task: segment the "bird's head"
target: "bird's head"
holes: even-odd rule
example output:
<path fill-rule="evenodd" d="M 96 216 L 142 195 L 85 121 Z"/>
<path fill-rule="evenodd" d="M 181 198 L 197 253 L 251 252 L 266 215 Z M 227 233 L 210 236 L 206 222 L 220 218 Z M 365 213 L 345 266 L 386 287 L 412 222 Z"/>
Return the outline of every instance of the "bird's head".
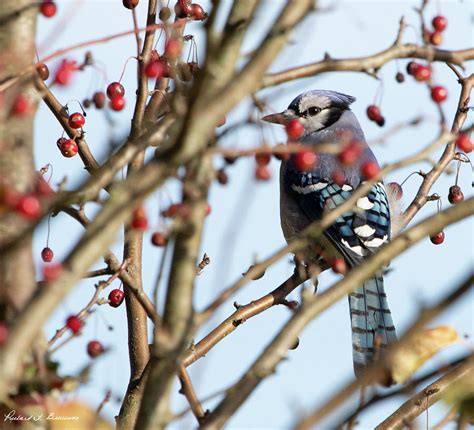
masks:
<path fill-rule="evenodd" d="M 294 99 L 285 111 L 279 113 L 267 115 L 261 119 L 264 121 L 284 125 L 289 121 L 293 119 L 298 119 L 303 125 L 305 129 L 305 135 L 322 130 L 336 123 L 344 112 L 350 109 L 349 105 L 355 101 L 354 97 L 333 91 L 323 90 L 313 90 L 301 94 Z"/>

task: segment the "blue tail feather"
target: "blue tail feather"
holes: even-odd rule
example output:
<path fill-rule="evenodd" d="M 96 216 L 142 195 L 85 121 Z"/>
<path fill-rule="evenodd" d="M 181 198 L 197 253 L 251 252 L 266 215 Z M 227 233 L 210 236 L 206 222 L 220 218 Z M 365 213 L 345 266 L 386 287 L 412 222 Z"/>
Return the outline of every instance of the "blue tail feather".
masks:
<path fill-rule="evenodd" d="M 384 288 L 384 283 L 382 275 L 378 275 L 366 281 L 366 282 L 349 295 L 349 302 L 351 319 L 354 369 L 357 377 L 365 369 L 389 345 L 397 340 L 395 329 Z"/>

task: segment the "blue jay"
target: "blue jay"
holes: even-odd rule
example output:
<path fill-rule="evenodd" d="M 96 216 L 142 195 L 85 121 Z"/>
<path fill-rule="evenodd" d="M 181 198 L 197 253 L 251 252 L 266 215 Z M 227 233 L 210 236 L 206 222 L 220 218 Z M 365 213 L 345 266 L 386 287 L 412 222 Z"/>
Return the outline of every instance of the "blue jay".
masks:
<path fill-rule="evenodd" d="M 351 194 L 363 181 L 360 170 L 363 163 L 369 161 L 378 162 L 366 143 L 364 135 L 357 118 L 350 109 L 350 104 L 356 101 L 354 97 L 333 91 L 315 90 L 301 94 L 293 100 L 284 112 L 264 116 L 264 121 L 283 125 L 296 118 L 304 125 L 304 134 L 297 140 L 306 146 L 316 146 L 320 143 L 341 143 L 343 136 L 349 135 L 362 144 L 362 153 L 354 164 L 349 166 L 340 164 L 337 154 L 319 153 L 316 164 L 311 172 L 304 172 L 297 169 L 292 158 L 282 162 L 280 172 L 280 210 L 281 224 L 285 239 L 289 241 L 312 222 L 321 218 L 326 210 L 335 208 L 349 198 Z M 388 195 L 382 182 L 377 182 L 368 195 L 358 200 L 356 210 L 344 212 L 305 253 L 308 262 L 321 262 L 343 257 L 349 267 L 358 266 L 368 256 L 390 239 L 392 214 Z M 374 359 L 378 350 L 396 341 L 396 335 L 384 288 L 383 274 L 377 274 L 349 295 L 349 302 L 352 332 L 354 370 L 357 377 Z M 344 184 L 337 185 L 333 179 L 335 171 L 344 172 Z"/>

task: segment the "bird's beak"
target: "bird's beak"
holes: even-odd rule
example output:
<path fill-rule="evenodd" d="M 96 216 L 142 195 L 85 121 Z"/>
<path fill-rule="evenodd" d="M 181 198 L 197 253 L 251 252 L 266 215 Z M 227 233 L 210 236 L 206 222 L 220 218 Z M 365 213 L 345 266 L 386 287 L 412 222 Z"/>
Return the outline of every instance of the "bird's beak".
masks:
<path fill-rule="evenodd" d="M 261 118 L 262 121 L 265 121 L 271 123 L 284 125 L 294 116 L 291 111 L 287 110 L 284 111 L 279 113 L 278 113 L 267 115 Z"/>

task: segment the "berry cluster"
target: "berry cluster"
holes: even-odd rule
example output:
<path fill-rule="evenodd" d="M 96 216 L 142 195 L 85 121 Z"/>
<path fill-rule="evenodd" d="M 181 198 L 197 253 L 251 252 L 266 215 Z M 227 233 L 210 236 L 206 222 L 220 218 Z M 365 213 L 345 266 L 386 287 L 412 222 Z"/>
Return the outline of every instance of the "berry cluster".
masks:
<path fill-rule="evenodd" d="M 115 111 L 121 111 L 125 106 L 125 90 L 122 84 L 118 82 L 111 82 L 107 87 L 106 94 L 110 101 L 109 104 L 110 108 Z"/>
<path fill-rule="evenodd" d="M 427 33 L 427 38 L 431 44 L 437 46 L 441 44 L 443 39 L 442 33 L 446 28 L 448 23 L 446 18 L 441 15 L 436 15 L 432 20 L 433 31 Z"/>
<path fill-rule="evenodd" d="M 413 76 L 416 80 L 421 82 L 430 80 L 431 76 L 431 66 L 429 65 L 424 65 L 415 61 L 410 61 L 407 65 L 406 70 L 408 75 L 409 75 Z"/>
<path fill-rule="evenodd" d="M 176 17 L 182 19 L 186 18 L 190 18 L 196 20 L 201 20 L 201 21 L 206 19 L 208 15 L 204 10 L 199 4 L 193 3 L 189 0 L 178 0 L 176 4 L 174 9 L 175 11 Z M 163 14 L 166 15 L 166 13 Z"/>
<path fill-rule="evenodd" d="M 381 127 L 385 125 L 385 119 L 381 114 L 380 108 L 377 106 L 372 104 L 367 107 L 367 115 L 370 120 L 376 122 L 377 125 Z"/>

